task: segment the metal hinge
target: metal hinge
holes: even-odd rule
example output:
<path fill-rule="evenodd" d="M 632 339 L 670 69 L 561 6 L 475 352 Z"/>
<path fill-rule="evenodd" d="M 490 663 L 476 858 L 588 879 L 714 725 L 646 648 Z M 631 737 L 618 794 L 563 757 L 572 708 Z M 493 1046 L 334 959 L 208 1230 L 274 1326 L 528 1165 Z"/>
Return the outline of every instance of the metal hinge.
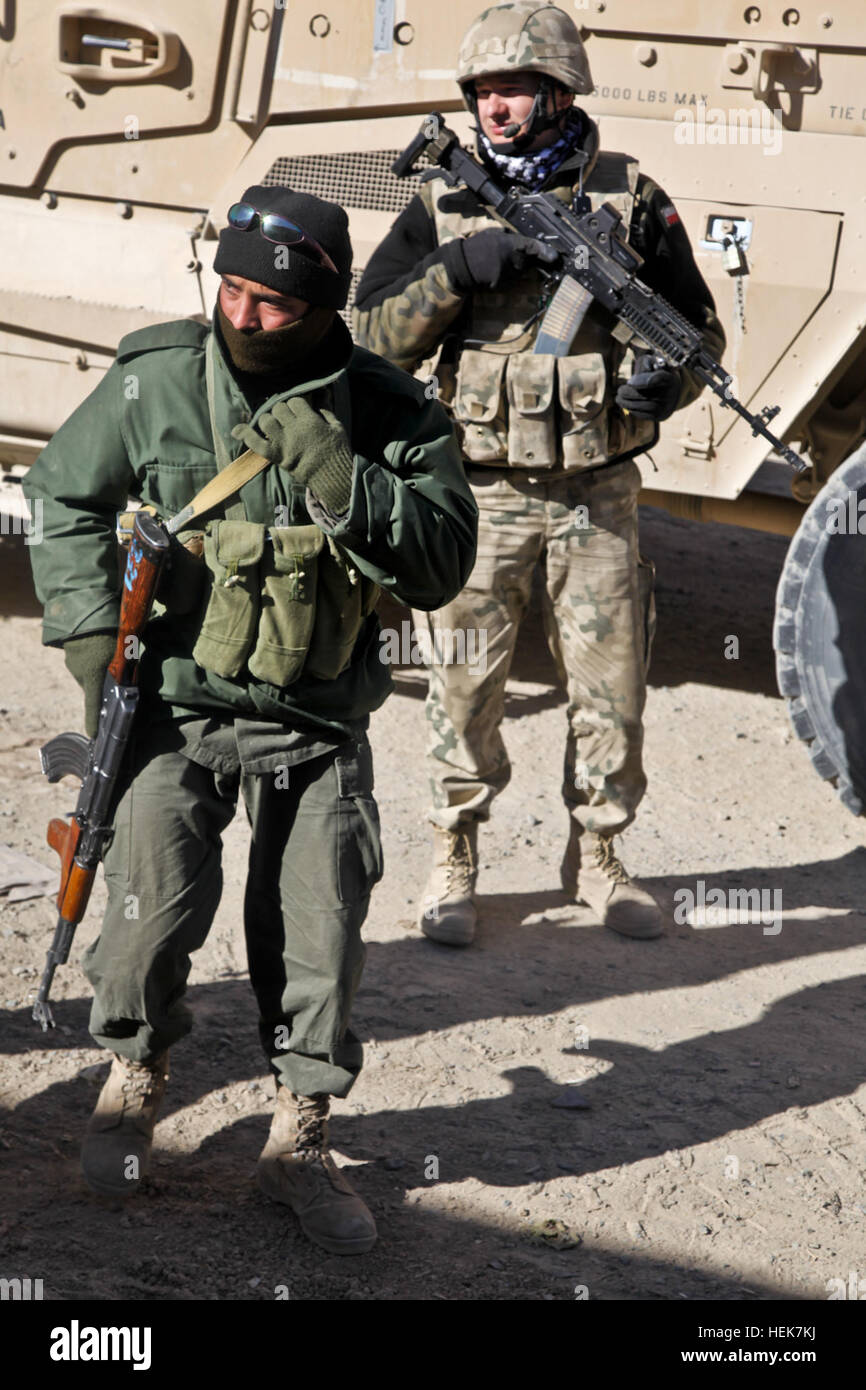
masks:
<path fill-rule="evenodd" d="M 792 44 L 739 42 L 727 45 L 722 58 L 721 87 L 731 89 L 751 89 L 754 99 L 767 101 L 775 90 L 803 93 L 815 93 L 820 86 L 817 48 L 800 48 Z"/>

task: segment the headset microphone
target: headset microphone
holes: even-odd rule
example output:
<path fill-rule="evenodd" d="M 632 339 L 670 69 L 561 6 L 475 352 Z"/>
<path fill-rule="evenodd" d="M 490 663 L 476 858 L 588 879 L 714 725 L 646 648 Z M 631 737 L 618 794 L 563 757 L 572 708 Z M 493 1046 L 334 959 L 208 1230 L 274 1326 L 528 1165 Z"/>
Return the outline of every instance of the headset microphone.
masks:
<path fill-rule="evenodd" d="M 522 127 L 517 123 L 511 123 L 504 128 L 503 133 L 504 137 L 509 140 L 514 138 Z"/>

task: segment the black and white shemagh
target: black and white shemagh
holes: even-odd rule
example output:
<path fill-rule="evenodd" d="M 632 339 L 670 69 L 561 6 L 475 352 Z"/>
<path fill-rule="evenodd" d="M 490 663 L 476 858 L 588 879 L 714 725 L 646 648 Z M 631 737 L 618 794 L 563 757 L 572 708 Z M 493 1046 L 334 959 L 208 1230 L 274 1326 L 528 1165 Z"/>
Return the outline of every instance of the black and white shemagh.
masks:
<path fill-rule="evenodd" d="M 493 170 L 505 175 L 508 180 L 518 182 L 532 191 L 536 191 L 541 188 L 564 160 L 580 147 L 585 133 L 585 124 L 583 114 L 578 108 L 571 108 L 567 115 L 562 134 L 556 142 L 541 149 L 521 155 L 512 156 L 496 153 L 482 130 L 478 129 L 479 152 L 483 161 Z"/>

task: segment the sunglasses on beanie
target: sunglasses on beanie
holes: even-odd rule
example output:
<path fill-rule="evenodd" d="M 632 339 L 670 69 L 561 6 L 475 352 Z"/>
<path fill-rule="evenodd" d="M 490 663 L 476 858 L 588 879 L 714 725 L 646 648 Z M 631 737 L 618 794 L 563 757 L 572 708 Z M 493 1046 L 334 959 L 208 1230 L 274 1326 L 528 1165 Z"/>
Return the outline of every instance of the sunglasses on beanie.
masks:
<path fill-rule="evenodd" d="M 326 270 L 337 273 L 336 265 L 321 245 L 290 220 L 273 213 L 263 213 L 243 201 L 229 207 L 227 217 L 229 225 L 237 230 L 246 231 L 255 225 L 257 219 L 261 236 L 270 242 L 295 248 L 299 253 L 317 261 Z"/>

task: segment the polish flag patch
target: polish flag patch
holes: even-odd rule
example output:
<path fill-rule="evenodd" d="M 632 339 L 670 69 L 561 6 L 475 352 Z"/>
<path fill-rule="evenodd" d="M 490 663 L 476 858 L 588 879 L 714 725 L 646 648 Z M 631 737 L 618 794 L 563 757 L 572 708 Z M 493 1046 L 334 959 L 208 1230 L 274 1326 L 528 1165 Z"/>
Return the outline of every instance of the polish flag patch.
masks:
<path fill-rule="evenodd" d="M 665 222 L 669 227 L 679 223 L 680 219 L 676 208 L 671 204 L 667 204 L 661 208 L 661 215 Z"/>

